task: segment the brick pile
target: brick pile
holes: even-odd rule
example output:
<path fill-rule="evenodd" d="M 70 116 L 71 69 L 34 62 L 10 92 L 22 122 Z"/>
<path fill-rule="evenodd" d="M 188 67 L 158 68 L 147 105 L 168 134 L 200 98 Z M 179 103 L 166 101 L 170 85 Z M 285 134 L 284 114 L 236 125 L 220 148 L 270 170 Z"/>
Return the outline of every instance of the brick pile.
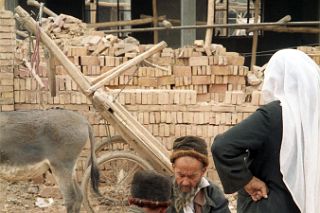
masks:
<path fill-rule="evenodd" d="M 226 91 L 244 91 L 246 86 L 246 76 L 248 72 L 248 67 L 244 66 L 244 58 L 237 53 L 233 52 L 228 52 L 220 45 L 213 44 L 208 52 L 202 47 L 194 45 L 194 47 L 176 49 L 166 48 L 159 53 L 148 59 L 147 62 L 138 67 L 134 67 L 105 85 L 112 89 L 124 86 L 128 88 L 161 89 L 188 89 L 197 91 L 197 102 L 207 101 L 224 102 Z M 69 58 L 77 65 L 85 75 L 93 76 L 102 74 L 130 59 L 127 54 L 142 52 L 151 47 L 151 45 L 140 45 L 131 51 L 115 57 L 114 53 L 121 50 L 113 49 L 120 46 L 118 41 L 112 47 L 106 48 L 112 51 L 107 51 L 108 55 L 91 56 L 87 47 L 71 47 L 67 50 Z M 63 66 L 57 65 L 57 73 L 65 73 Z"/>
<path fill-rule="evenodd" d="M 154 55 L 138 66 L 130 69 L 105 85 L 112 90 L 111 94 L 169 150 L 175 137 L 186 135 L 195 135 L 203 137 L 210 145 L 214 137 L 238 123 L 256 110 L 259 105 L 263 104 L 258 85 L 247 94 L 247 77 L 249 72 L 254 73 L 244 66 L 244 58 L 237 53 L 228 51 L 221 45 L 213 44 L 208 48 L 203 48 L 203 41 L 195 41 L 193 46 L 178 49 L 166 48 Z M 67 75 L 63 66 L 53 59 L 50 64 L 50 59 L 42 46 L 40 53 L 41 61 L 38 73 L 46 88 L 39 89 L 38 84 L 21 63 L 16 67 L 13 74 L 13 58 L 15 50 L 14 20 L 11 14 L 8 22 L 1 21 L 0 34 L 1 38 L 0 43 L 1 56 L 0 61 L 1 67 L 1 100 L 0 104 L 2 110 L 17 110 L 40 109 L 59 106 L 60 107 L 77 111 L 84 115 L 92 125 L 97 141 L 107 139 L 109 130 L 112 135 L 116 135 L 117 131 L 99 116 L 88 99 L 82 93 L 74 81 Z M 89 32 L 80 36 L 72 36 L 65 40 L 63 35 L 57 36 L 58 30 L 54 30 L 56 42 L 70 59 L 88 79 L 92 79 L 101 74 L 106 72 L 152 47 L 152 45 L 143 45 L 133 38 L 128 38 L 123 40 L 111 35 L 104 36 L 97 32 Z M 19 61 L 28 58 L 28 39 L 19 42 L 15 59 Z M 48 72 L 51 68 L 56 74 L 56 96 L 52 98 L 48 83 Z M 216 179 L 212 164 L 208 175 Z M 79 167 L 84 168 L 84 153 Z M 9 41 L 3 42 L 5 36 L 10 37 Z M 6 16 L 2 15 L 0 20 L 6 20 Z M 5 29 L 11 30 L 2 34 Z M 9 27 L 3 23 L 11 23 Z M 79 175 L 83 175 L 80 168 Z M 113 147 L 116 149 L 124 147 Z"/>
<path fill-rule="evenodd" d="M 14 111 L 14 91 L 13 82 L 14 77 L 13 73 L 14 63 L 14 55 L 16 47 L 15 40 L 15 22 L 12 12 L 6 11 L 0 11 L 0 111 Z"/>
<path fill-rule="evenodd" d="M 308 46 L 300 46 L 296 49 L 298 49 L 306 53 L 319 65 L 320 65 L 320 46 L 316 46 L 312 47 Z"/>

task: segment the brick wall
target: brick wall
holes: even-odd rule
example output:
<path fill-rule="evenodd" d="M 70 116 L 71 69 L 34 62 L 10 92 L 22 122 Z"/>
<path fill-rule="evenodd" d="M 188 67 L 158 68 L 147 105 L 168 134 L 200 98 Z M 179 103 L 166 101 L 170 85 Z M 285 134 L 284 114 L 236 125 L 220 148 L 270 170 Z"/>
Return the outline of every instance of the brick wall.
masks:
<path fill-rule="evenodd" d="M 13 71 L 14 63 L 14 55 L 16 47 L 15 38 L 15 22 L 12 12 L 8 11 L 0 11 L 0 98 L 0 111 L 14 111 L 14 89 L 13 85 L 14 79 Z"/>

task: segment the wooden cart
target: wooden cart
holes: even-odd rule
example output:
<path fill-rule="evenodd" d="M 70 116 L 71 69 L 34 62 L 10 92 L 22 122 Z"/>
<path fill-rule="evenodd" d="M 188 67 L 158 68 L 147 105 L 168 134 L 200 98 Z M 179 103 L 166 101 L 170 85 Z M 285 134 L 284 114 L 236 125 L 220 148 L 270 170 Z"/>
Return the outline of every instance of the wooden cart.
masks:
<path fill-rule="evenodd" d="M 162 144 L 146 129 L 120 104 L 105 90 L 104 85 L 131 67 L 136 65 L 143 61 L 147 58 L 166 47 L 166 42 L 161 42 L 134 58 L 105 73 L 93 80 L 87 79 L 81 72 L 65 55 L 50 37 L 40 28 L 32 17 L 22 8 L 19 5 L 16 9 L 16 18 L 22 24 L 25 29 L 34 34 L 39 33 L 41 41 L 48 49 L 53 56 L 64 66 L 67 72 L 77 84 L 81 90 L 92 102 L 94 107 L 101 115 L 107 121 L 120 133 L 120 137 L 114 137 L 97 145 L 96 150 L 98 153 L 107 143 L 120 142 L 128 143 L 134 149 L 135 153 L 125 151 L 113 152 L 100 156 L 98 159 L 99 164 L 104 166 L 104 169 L 109 166 L 120 165 L 117 161 L 124 161 L 128 170 L 126 172 L 124 167 L 115 176 L 114 180 L 107 179 L 102 185 L 106 186 L 119 186 L 116 192 L 111 193 L 121 193 L 121 190 L 128 190 L 128 184 L 132 173 L 138 169 L 150 169 L 152 168 L 167 174 L 172 173 L 168 152 Z M 116 203 L 115 200 L 108 190 L 103 191 L 107 196 L 102 198 L 98 198 L 94 201 L 90 201 L 90 193 L 88 190 L 89 174 L 89 170 L 87 170 L 82 181 L 82 188 L 84 191 L 84 205 L 88 212 L 95 212 L 93 204 L 99 202 L 108 205 L 121 205 Z M 108 172 L 113 172 L 111 166 Z M 126 198 L 120 199 L 122 203 Z M 110 213 L 112 211 L 104 209 Z M 122 212 L 118 208 L 117 212 Z"/>

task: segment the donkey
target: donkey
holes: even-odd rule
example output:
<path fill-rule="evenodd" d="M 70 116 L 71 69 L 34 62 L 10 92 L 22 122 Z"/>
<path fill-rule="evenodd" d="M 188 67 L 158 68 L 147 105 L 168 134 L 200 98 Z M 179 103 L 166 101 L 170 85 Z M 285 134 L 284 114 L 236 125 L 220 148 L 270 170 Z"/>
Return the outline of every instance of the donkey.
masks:
<path fill-rule="evenodd" d="M 99 173 L 96 162 L 94 138 L 91 126 L 86 119 L 79 114 L 72 111 L 61 109 L 51 109 L 47 110 L 16 111 L 12 112 L 0 112 L 0 177 L 10 181 L 31 179 L 42 174 L 50 169 L 59 187 L 60 191 L 63 196 L 67 213 L 79 213 L 83 197 L 82 193 L 74 177 L 75 164 L 79 155 L 88 139 L 90 139 L 91 151 L 90 161 L 91 165 L 91 174 L 92 186 L 95 192 L 99 194 L 98 186 L 99 180 Z"/>

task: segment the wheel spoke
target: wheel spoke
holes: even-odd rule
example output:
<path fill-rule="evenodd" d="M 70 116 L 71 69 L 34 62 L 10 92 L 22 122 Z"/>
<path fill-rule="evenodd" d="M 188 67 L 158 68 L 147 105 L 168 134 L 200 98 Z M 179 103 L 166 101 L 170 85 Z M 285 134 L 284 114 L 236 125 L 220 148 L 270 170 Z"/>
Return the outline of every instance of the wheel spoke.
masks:
<path fill-rule="evenodd" d="M 131 152 L 125 151 L 117 151 L 103 154 L 98 159 L 100 174 L 101 179 L 99 189 L 103 197 L 97 197 L 91 189 L 90 178 L 90 172 L 86 171 L 85 179 L 83 188 L 84 192 L 84 205 L 87 209 L 93 209 L 93 211 L 88 211 L 89 212 L 99 212 L 103 211 L 112 212 L 127 212 L 128 203 L 127 199 L 130 193 L 130 188 L 133 175 L 136 171 L 141 170 L 148 169 L 152 169 L 149 163 L 135 154 Z"/>

